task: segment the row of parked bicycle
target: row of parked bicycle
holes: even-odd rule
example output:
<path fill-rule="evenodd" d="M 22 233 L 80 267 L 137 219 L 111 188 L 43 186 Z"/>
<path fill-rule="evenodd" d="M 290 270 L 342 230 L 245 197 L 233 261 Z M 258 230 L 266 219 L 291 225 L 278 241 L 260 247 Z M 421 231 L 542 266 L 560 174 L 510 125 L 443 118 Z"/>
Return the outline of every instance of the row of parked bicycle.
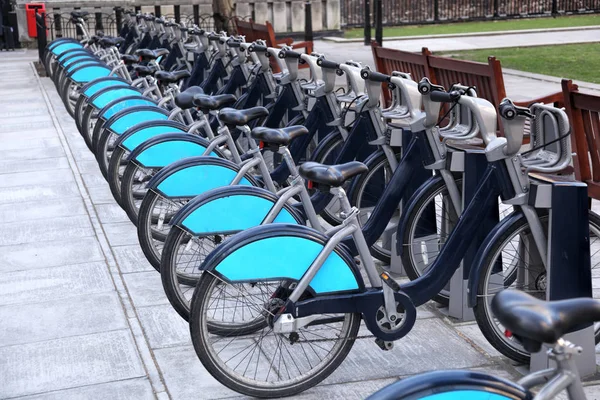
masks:
<path fill-rule="evenodd" d="M 244 38 L 206 31 L 148 15 L 127 12 L 119 38 L 88 34 L 85 27 L 86 12 L 72 12 L 72 20 L 83 34 L 82 40 L 58 39 L 48 45 L 43 62 L 89 149 L 93 152 L 115 198 L 137 228 L 145 258 L 160 272 L 166 295 L 178 314 L 188 321 L 195 350 L 206 369 L 224 385 L 243 394 L 260 397 L 280 397 L 299 393 L 321 382 L 340 365 L 358 338 L 372 337 L 383 351 L 412 330 L 418 307 L 432 299 L 445 306 L 449 301 L 448 283 L 472 245 L 473 237 L 485 236 L 471 267 L 470 303 L 483 334 L 499 352 L 523 363 L 546 342 L 558 353 L 572 345 L 559 338 L 572 327 L 598 319 L 598 303 L 587 299 L 545 304 L 548 211 L 531 206 L 528 172 L 558 173 L 572 162 L 568 121 L 563 110 L 539 103 L 523 109 L 505 98 L 498 110 L 472 88 L 457 84 L 448 90 L 398 71 L 387 77 L 355 62 L 336 63 L 319 54 L 299 54 L 288 48 L 268 48 L 262 40 L 246 44 Z M 488 375 L 456 372 L 426 375 L 379 393 L 374 398 L 419 398 L 438 391 L 456 394 L 458 382 L 474 392 L 503 394 L 501 398 L 527 398 L 532 381 L 520 386 Z M 463 190 L 468 173 L 459 166 L 467 148 L 485 148 L 486 167 L 468 199 Z M 396 251 L 410 281 L 400 285 L 386 270 Z M 600 234 L 600 218 L 589 212 L 591 246 Z M 383 108 L 380 102 L 383 83 L 392 91 L 391 106 Z M 309 64 L 310 79 L 299 78 L 298 64 Z M 590 311 L 568 319 L 563 313 L 575 307 Z M 269 65 L 275 59 L 283 72 L 275 75 Z M 575 367 L 562 363 L 549 376 Z M 571 384 L 576 392 L 580 385 L 576 372 Z M 416 392 L 415 381 L 431 382 Z M 524 131 L 529 131 L 529 145 L 523 145 Z M 490 234 L 482 221 L 493 222 Z M 596 342 L 600 337 L 600 325 L 595 326 Z M 498 136 L 498 116 L 504 133 Z M 530 292 L 530 296 L 507 288 Z"/>

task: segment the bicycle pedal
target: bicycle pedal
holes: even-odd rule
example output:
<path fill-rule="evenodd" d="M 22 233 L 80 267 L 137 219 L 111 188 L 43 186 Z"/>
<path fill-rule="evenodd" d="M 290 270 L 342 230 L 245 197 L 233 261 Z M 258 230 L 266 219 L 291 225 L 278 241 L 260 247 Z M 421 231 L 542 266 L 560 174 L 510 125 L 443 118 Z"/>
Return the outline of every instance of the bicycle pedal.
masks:
<path fill-rule="evenodd" d="M 375 342 L 380 349 L 384 351 L 388 351 L 393 349 L 394 345 L 394 343 L 390 341 L 385 341 L 381 339 L 376 339 Z"/>
<path fill-rule="evenodd" d="M 381 277 L 383 282 L 395 292 L 399 292 L 401 289 L 399 284 L 390 276 L 385 272 L 381 272 L 380 277 Z"/>

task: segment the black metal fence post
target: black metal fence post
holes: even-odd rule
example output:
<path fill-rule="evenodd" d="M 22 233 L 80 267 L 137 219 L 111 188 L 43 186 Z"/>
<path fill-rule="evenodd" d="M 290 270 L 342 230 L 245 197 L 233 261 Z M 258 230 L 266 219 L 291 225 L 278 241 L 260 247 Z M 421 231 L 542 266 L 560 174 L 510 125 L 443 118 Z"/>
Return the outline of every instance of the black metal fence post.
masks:
<path fill-rule="evenodd" d="M 161 17 L 161 6 L 157 5 L 158 6 L 154 6 L 154 15 L 157 17 Z"/>
<path fill-rule="evenodd" d="M 311 1 L 307 0 L 305 4 L 305 41 L 313 41 L 312 15 L 312 8 Z"/>
<path fill-rule="evenodd" d="M 557 0 L 552 0 L 552 14 L 553 16 L 557 16 L 558 12 L 557 7 Z"/>
<path fill-rule="evenodd" d="M 381 46 L 383 45 L 383 39 L 382 16 L 382 0 L 375 0 L 375 39 L 377 43 Z"/>
<path fill-rule="evenodd" d="M 180 23 L 181 17 L 180 9 L 180 5 L 174 5 L 174 17 L 176 22 L 179 23 Z"/>
<path fill-rule="evenodd" d="M 100 12 L 96 12 L 95 15 L 95 31 L 103 31 L 104 29 L 102 21 L 102 13 Z"/>
<path fill-rule="evenodd" d="M 122 17 L 123 9 L 120 7 L 118 6 L 114 8 L 115 14 L 115 18 L 117 30 L 117 34 L 119 34 L 121 32 L 122 28 Z"/>
<path fill-rule="evenodd" d="M 365 0 L 364 19 L 364 45 L 369 45 L 371 41 L 371 19 L 370 0 Z"/>
<path fill-rule="evenodd" d="M 438 22 L 439 20 L 439 0 L 435 0 L 433 1 L 434 15 L 434 21 Z"/>
<path fill-rule="evenodd" d="M 194 24 L 198 26 L 200 25 L 199 6 L 199 5 L 195 4 L 197 5 L 193 5 L 193 16 Z"/>
<path fill-rule="evenodd" d="M 493 4 L 494 10 L 494 15 L 493 13 L 494 18 L 498 18 L 499 17 L 498 6 L 498 0 L 494 0 Z"/>
<path fill-rule="evenodd" d="M 141 12 L 141 6 L 135 6 L 134 9 L 136 13 L 136 14 Z"/>
<path fill-rule="evenodd" d="M 35 10 L 36 16 L 36 22 L 37 38 L 38 50 L 39 58 L 40 62 L 43 62 L 43 57 L 47 44 L 47 39 L 46 18 L 46 14 L 44 13 L 39 14 L 37 9 Z"/>
<path fill-rule="evenodd" d="M 55 29 L 55 37 L 62 37 L 62 18 L 60 12 L 56 12 L 54 15 Z"/>

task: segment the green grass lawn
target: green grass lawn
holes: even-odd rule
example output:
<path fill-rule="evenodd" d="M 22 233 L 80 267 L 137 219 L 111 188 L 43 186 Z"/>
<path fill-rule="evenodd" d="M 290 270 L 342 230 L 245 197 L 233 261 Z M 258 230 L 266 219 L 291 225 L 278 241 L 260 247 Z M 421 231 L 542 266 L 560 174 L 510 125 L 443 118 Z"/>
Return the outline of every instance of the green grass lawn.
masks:
<path fill-rule="evenodd" d="M 395 27 L 384 27 L 383 32 L 383 37 L 428 35 L 437 34 L 449 34 L 479 32 L 488 32 L 510 30 L 553 28 L 596 25 L 600 25 L 600 15 L 583 15 L 579 16 L 563 16 L 555 18 L 550 17 L 526 19 L 468 22 L 431 25 L 411 25 Z M 364 37 L 364 29 L 360 28 L 345 30 L 345 38 L 360 38 Z M 373 29 L 372 38 L 375 34 Z"/>
<path fill-rule="evenodd" d="M 439 54 L 446 56 L 473 61 L 486 62 L 489 56 L 494 56 L 501 61 L 502 67 L 542 74 L 579 80 L 596 83 L 600 83 L 600 71 L 597 66 L 600 65 L 600 43 L 589 43 L 585 44 L 576 44 L 515 48 L 489 49 L 462 51 L 456 51 Z"/>

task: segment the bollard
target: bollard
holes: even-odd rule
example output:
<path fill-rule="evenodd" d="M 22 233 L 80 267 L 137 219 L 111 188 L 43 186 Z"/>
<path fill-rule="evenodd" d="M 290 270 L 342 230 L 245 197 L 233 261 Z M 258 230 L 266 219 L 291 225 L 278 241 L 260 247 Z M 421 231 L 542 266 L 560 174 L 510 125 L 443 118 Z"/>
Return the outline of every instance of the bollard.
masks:
<path fill-rule="evenodd" d="M 36 9 L 36 22 L 37 34 L 38 50 L 39 58 L 40 62 L 43 62 L 43 57 L 47 44 L 47 40 L 46 17 L 46 13 L 39 14 Z"/>
<path fill-rule="evenodd" d="M 365 46 L 370 45 L 371 41 L 371 19 L 370 0 L 365 0 L 364 19 L 365 23 L 364 30 L 364 44 Z"/>
<path fill-rule="evenodd" d="M 312 17 L 312 8 L 310 0 L 307 0 L 305 4 L 305 41 L 310 42 L 314 41 L 313 40 Z"/>
<path fill-rule="evenodd" d="M 381 46 L 383 45 L 382 30 L 382 0 L 375 0 L 375 39 L 377 43 Z"/>
<path fill-rule="evenodd" d="M 174 18 L 177 23 L 180 23 L 181 18 L 180 13 L 180 5 L 175 5 L 174 8 Z"/>

